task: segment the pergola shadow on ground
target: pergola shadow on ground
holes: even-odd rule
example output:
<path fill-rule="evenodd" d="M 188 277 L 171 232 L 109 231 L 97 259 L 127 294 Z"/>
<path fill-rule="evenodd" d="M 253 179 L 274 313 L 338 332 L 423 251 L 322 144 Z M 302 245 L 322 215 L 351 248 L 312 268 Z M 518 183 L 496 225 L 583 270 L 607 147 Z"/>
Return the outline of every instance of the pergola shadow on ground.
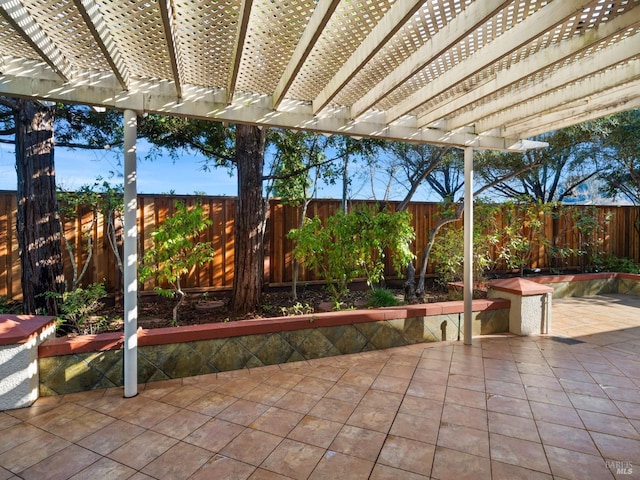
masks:
<path fill-rule="evenodd" d="M 31 408 L 0 413 L 0 478 L 50 479 L 113 478 L 352 479 L 505 479 L 524 478 L 599 479 L 632 478 L 640 468 L 640 327 L 638 297 L 615 294 L 605 296 L 557 299 L 553 304 L 553 335 L 518 337 L 507 335 L 474 338 L 473 347 L 459 342 L 433 343 L 140 385 L 137 397 L 124 400 L 121 388 L 39 399 Z"/>

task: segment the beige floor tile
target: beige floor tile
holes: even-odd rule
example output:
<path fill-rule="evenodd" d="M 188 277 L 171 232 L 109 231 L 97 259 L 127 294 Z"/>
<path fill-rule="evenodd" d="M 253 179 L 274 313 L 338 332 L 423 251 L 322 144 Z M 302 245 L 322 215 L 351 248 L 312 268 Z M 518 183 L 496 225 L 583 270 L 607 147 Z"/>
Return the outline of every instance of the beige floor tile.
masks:
<path fill-rule="evenodd" d="M 310 376 L 307 376 L 295 385 L 292 389 L 293 390 L 308 394 L 322 396 L 326 393 L 335 385 L 334 381 L 324 379 Z"/>
<path fill-rule="evenodd" d="M 104 457 L 99 460 L 70 478 L 70 480 L 85 480 L 89 479 L 114 480 L 128 479 L 134 475 L 136 471 L 124 465 Z"/>
<path fill-rule="evenodd" d="M 68 447 L 72 444 L 48 432 L 40 430 L 38 434 L 32 437 L 28 440 L 0 454 L 0 466 L 16 474 L 21 472 L 31 466 Z M 0 433 L 0 445 L 5 441 Z"/>
<path fill-rule="evenodd" d="M 243 396 L 244 399 L 250 401 L 267 405 L 272 405 L 279 401 L 283 396 L 287 394 L 289 390 L 266 384 L 261 384 L 256 387 Z"/>
<path fill-rule="evenodd" d="M 437 438 L 437 446 L 444 447 L 461 452 L 464 452 L 476 456 L 489 457 L 489 437 L 487 431 L 479 430 L 454 424 L 442 423 Z"/>
<path fill-rule="evenodd" d="M 533 420 L 534 419 L 511 415 L 495 412 L 488 412 L 489 432 L 535 442 L 540 442 L 540 438 L 537 431 L 536 424 Z"/>
<path fill-rule="evenodd" d="M 304 414 L 275 407 L 272 407 L 250 424 L 250 427 L 259 430 L 277 435 L 283 437 L 287 436 L 300 421 L 304 416 Z"/>
<path fill-rule="evenodd" d="M 264 383 L 288 390 L 292 388 L 305 378 L 305 376 L 291 372 L 281 371 L 275 373 L 266 380 L 265 379 Z M 319 370 L 315 368 L 314 372 L 317 374 Z"/>
<path fill-rule="evenodd" d="M 483 409 L 476 409 L 454 404 L 447 404 L 445 403 L 441 419 L 443 423 L 445 422 L 451 424 L 459 425 L 481 430 L 488 431 L 488 422 L 487 411 Z"/>
<path fill-rule="evenodd" d="M 388 432 L 394 420 L 396 413 L 396 411 L 364 406 L 361 405 L 357 407 L 349 418 L 346 423 L 350 425 L 386 433 Z"/>
<path fill-rule="evenodd" d="M 371 387 L 371 388 L 375 390 L 379 390 L 387 392 L 399 394 L 403 394 L 407 391 L 410 381 L 409 379 L 404 379 L 398 378 L 381 375 L 376 378 Z"/>
<path fill-rule="evenodd" d="M 581 480 L 585 479 L 594 480 L 610 480 L 614 478 L 600 456 L 594 456 L 583 453 L 551 446 L 545 446 L 549 462 L 553 475 L 571 480 Z"/>
<path fill-rule="evenodd" d="M 310 476 L 308 480 L 324 480 L 328 479 L 337 480 L 368 480 L 374 465 L 374 462 L 332 451 L 327 451 Z"/>
<path fill-rule="evenodd" d="M 139 435 L 145 431 L 143 428 L 121 420 L 117 420 L 94 433 L 80 440 L 77 444 L 83 447 L 102 455 L 106 455 L 118 448 Z"/>
<path fill-rule="evenodd" d="M 289 477 L 273 472 L 260 468 L 258 468 L 249 478 L 249 480 L 291 480 L 291 477 Z"/>
<path fill-rule="evenodd" d="M 360 405 L 376 408 L 392 410 L 397 411 L 403 399 L 403 394 L 377 390 L 369 390 L 360 401 Z"/>
<path fill-rule="evenodd" d="M 543 422 L 537 422 L 537 425 L 540 437 L 545 445 L 553 446 L 576 451 L 592 455 L 598 455 L 599 453 L 588 432 L 583 429 Z"/>
<path fill-rule="evenodd" d="M 142 469 L 142 472 L 156 478 L 188 478 L 207 462 L 212 456 L 211 452 L 196 446 L 179 442 Z"/>
<path fill-rule="evenodd" d="M 237 400 L 237 398 L 216 392 L 208 392 L 197 400 L 190 404 L 187 408 L 190 410 L 198 412 L 205 415 L 214 416 L 220 413 Z"/>
<path fill-rule="evenodd" d="M 69 478 L 101 459 L 99 455 L 76 445 L 70 445 L 53 455 L 37 463 L 20 473 L 20 477 L 26 480 L 61 480 Z"/>
<path fill-rule="evenodd" d="M 256 469 L 256 467 L 236 460 L 231 458 L 219 455 L 216 455 L 210 459 L 195 473 L 188 479 L 193 480 L 204 480 L 221 479 L 247 480 Z"/>
<path fill-rule="evenodd" d="M 310 410 L 309 414 L 317 417 L 339 422 L 345 422 L 353 412 L 356 406 L 354 403 L 337 400 L 330 398 L 323 398 Z"/>
<path fill-rule="evenodd" d="M 343 423 L 334 422 L 316 417 L 306 415 L 288 435 L 288 438 L 320 447 L 324 448 L 328 448 L 342 427 Z"/>
<path fill-rule="evenodd" d="M 543 421 L 563 425 L 572 426 L 578 428 L 583 428 L 583 423 L 576 411 L 572 408 L 552 405 L 544 403 L 530 401 L 529 404 L 533 413 L 533 416 L 536 421 Z"/>
<path fill-rule="evenodd" d="M 290 410 L 300 413 L 307 414 L 318 402 L 322 397 L 318 395 L 313 395 L 296 391 L 290 391 L 278 401 L 275 404 L 276 407 Z"/>
<path fill-rule="evenodd" d="M 435 444 L 438 437 L 438 431 L 440 427 L 440 423 L 439 418 L 435 417 L 434 418 L 422 417 L 402 413 L 398 413 L 393 423 L 389 433 L 396 436 L 407 438 L 427 443 Z"/>
<path fill-rule="evenodd" d="M 432 472 L 432 478 L 437 479 L 476 480 L 491 479 L 491 470 L 490 459 L 487 457 L 480 457 L 438 446 L 436 449 Z"/>
<path fill-rule="evenodd" d="M 526 388 L 526 393 L 529 400 L 556 405 L 571 407 L 572 403 L 566 393 L 562 391 L 548 389 L 541 387 L 530 386 Z"/>
<path fill-rule="evenodd" d="M 358 427 L 348 425 L 344 425 L 334 440 L 329 447 L 330 450 L 365 459 L 366 460 L 375 461 L 386 438 L 386 434 L 372 430 L 363 429 Z"/>
<path fill-rule="evenodd" d="M 486 392 L 489 394 L 504 396 L 515 398 L 523 399 L 527 399 L 527 397 L 524 388 L 521 384 L 517 383 L 512 383 L 504 381 L 487 379 L 485 380 L 486 386 Z"/>
<path fill-rule="evenodd" d="M 577 411 L 587 429 L 591 431 L 603 433 L 623 437 L 640 440 L 640 435 L 633 426 L 626 418 L 604 414 L 596 412 L 592 412 L 581 410 Z"/>
<path fill-rule="evenodd" d="M 388 436 L 378 458 L 379 463 L 402 470 L 426 476 L 430 475 L 432 465 L 435 451 L 435 446 L 430 444 L 400 437 Z"/>
<path fill-rule="evenodd" d="M 2 460 L 2 454 L 18 446 L 27 442 L 33 438 L 43 434 L 44 432 L 40 429 L 26 423 L 19 423 L 17 424 L 5 429 L 0 433 L 2 436 L 2 442 L 0 442 L 0 465 L 3 465 Z"/>
<path fill-rule="evenodd" d="M 616 409 L 629 419 L 640 420 L 640 403 L 627 402 L 620 400 L 614 401 Z M 610 412 L 602 412 L 605 413 L 612 413 Z M 582 409 L 587 409 L 586 407 Z"/>
<path fill-rule="evenodd" d="M 282 475 L 299 480 L 307 479 L 311 473 L 316 467 L 323 456 L 325 451 L 324 449 L 290 439 L 285 439 L 266 459 L 260 467 Z"/>
<path fill-rule="evenodd" d="M 591 432 L 591 436 L 604 459 L 615 460 L 626 462 L 631 462 L 635 465 L 640 465 L 640 441 L 632 439 L 611 435 L 595 432 Z"/>
<path fill-rule="evenodd" d="M 492 433 L 490 433 L 490 443 L 491 459 L 494 460 L 519 466 L 544 473 L 551 473 L 549 467 L 544 450 L 540 443 L 527 441 Z"/>
<path fill-rule="evenodd" d="M 410 472 L 409 472 L 378 463 L 375 465 L 369 480 L 428 480 L 429 477 Z"/>
<path fill-rule="evenodd" d="M 221 454 L 258 467 L 267 457 L 283 440 L 281 437 L 265 432 L 248 428 L 241 433 L 224 447 L 220 452 Z"/>
<path fill-rule="evenodd" d="M 151 400 L 148 399 L 145 406 L 134 411 L 129 412 L 117 417 L 124 421 L 146 428 L 151 428 L 170 416 L 181 410 L 174 406 L 160 402 Z"/>
<path fill-rule="evenodd" d="M 224 448 L 231 441 L 244 431 L 246 427 L 219 419 L 215 417 L 182 439 L 185 442 L 206 449 L 212 452 L 218 452 Z"/>
<path fill-rule="evenodd" d="M 571 402 L 576 409 L 596 412 L 619 416 L 623 415 L 621 411 L 613 401 L 607 398 L 595 397 L 581 394 L 569 393 L 568 395 Z"/>
<path fill-rule="evenodd" d="M 145 431 L 140 435 L 131 440 L 109 454 L 108 457 L 114 460 L 137 470 L 141 469 L 161 455 L 178 442 L 176 439 L 151 431 Z"/>
<path fill-rule="evenodd" d="M 405 365 L 388 363 L 381 371 L 379 375 L 390 376 L 397 378 L 410 379 L 412 378 L 416 368 L 415 366 L 409 366 Z"/>
<path fill-rule="evenodd" d="M 469 407 L 482 409 L 486 408 L 486 393 L 453 387 L 448 387 L 446 392 L 445 403 L 450 403 Z"/>
<path fill-rule="evenodd" d="M 427 398 L 406 395 L 403 399 L 399 409 L 399 412 L 426 418 L 440 418 L 444 405 L 444 401 L 438 401 Z"/>
<path fill-rule="evenodd" d="M 326 393 L 324 397 L 351 403 L 358 403 L 369 389 L 363 386 L 353 385 L 340 382 L 335 385 Z"/>
<path fill-rule="evenodd" d="M 552 480 L 553 477 L 549 474 L 544 473 L 497 461 L 491 461 L 492 475 L 492 480 Z"/>
<path fill-rule="evenodd" d="M 182 408 L 186 407 L 206 394 L 206 391 L 195 386 L 187 385 L 182 385 L 159 399 L 160 401 Z"/>
<path fill-rule="evenodd" d="M 487 410 L 490 411 L 528 418 L 532 418 L 532 413 L 528 401 L 511 397 L 507 397 L 501 395 L 487 394 Z"/>
<path fill-rule="evenodd" d="M 239 399 L 217 415 L 217 418 L 246 426 L 250 425 L 253 422 L 261 415 L 269 409 L 270 407 L 266 405 L 241 399 Z"/>
<path fill-rule="evenodd" d="M 350 369 L 340 378 L 339 382 L 342 384 L 346 384 L 355 385 L 368 388 L 372 385 L 378 374 L 373 372 L 365 372 L 358 370 L 354 369 Z"/>
<path fill-rule="evenodd" d="M 448 387 L 454 387 L 482 392 L 486 391 L 485 390 L 485 386 L 484 377 L 478 377 L 467 375 L 449 375 Z"/>
<path fill-rule="evenodd" d="M 212 417 L 188 410 L 181 410 L 152 427 L 152 430 L 165 435 L 179 439 L 182 439 L 196 430 L 208 421 Z"/>

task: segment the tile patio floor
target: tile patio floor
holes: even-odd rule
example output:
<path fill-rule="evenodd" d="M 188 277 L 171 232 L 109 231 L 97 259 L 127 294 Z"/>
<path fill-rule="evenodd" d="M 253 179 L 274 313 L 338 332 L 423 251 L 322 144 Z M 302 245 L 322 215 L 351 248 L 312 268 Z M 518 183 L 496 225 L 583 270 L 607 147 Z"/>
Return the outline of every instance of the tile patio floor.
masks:
<path fill-rule="evenodd" d="M 227 479 L 448 479 L 583 479 L 640 478 L 640 298 L 620 295 L 554 301 L 553 336 L 526 338 L 499 336 L 476 338 L 471 348 L 455 342 L 420 345 L 326 359 L 142 385 L 136 398 L 123 399 L 121 388 L 41 399 L 32 408 L 0 413 L 0 479 Z"/>

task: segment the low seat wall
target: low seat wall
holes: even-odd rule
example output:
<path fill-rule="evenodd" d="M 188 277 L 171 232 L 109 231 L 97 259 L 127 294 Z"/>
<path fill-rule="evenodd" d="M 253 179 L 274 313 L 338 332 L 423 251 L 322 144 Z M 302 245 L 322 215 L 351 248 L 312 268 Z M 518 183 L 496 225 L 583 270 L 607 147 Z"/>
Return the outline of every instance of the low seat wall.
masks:
<path fill-rule="evenodd" d="M 611 294 L 612 293 L 619 293 L 640 296 L 640 275 L 623 273 L 590 273 L 588 274 L 562 275 L 553 275 L 534 277 L 527 277 L 527 279 L 553 288 L 553 298 L 576 297 Z"/>
<path fill-rule="evenodd" d="M 454 340 L 463 336 L 461 315 L 464 310 L 463 302 L 444 302 L 439 303 L 365 310 L 322 313 L 304 316 L 249 320 L 215 324 L 142 330 L 138 333 L 138 379 L 140 383 L 269 365 L 441 340 Z M 123 385 L 122 333 L 115 333 L 50 339 L 39 347 L 40 395 L 54 395 Z M 473 301 L 473 335 L 508 332 L 510 301 L 499 299 Z"/>

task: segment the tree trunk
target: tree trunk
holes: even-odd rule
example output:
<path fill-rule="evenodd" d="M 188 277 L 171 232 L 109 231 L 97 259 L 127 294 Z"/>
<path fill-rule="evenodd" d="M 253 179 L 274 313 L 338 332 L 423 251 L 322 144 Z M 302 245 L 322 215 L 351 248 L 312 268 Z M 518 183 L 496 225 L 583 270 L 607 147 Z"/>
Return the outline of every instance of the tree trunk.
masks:
<path fill-rule="evenodd" d="M 233 293 L 231 308 L 234 317 L 253 311 L 258 307 L 263 285 L 264 259 L 264 247 L 263 243 L 266 224 L 266 203 L 262 193 L 264 156 L 266 130 L 255 126 L 240 125 L 236 126 L 236 159 L 238 179 L 238 192 L 237 211 L 235 223 L 235 247 Z"/>
<path fill-rule="evenodd" d="M 61 250 L 61 230 L 56 193 L 53 140 L 53 124 L 55 113 L 55 107 L 43 107 L 33 101 L 19 100 L 16 115 L 16 149 L 17 193 L 18 206 L 17 211 L 17 229 L 21 263 L 21 274 L 23 297 L 23 310 L 25 314 L 58 314 L 58 302 L 56 298 L 45 293 L 64 293 L 64 277 Z"/>

